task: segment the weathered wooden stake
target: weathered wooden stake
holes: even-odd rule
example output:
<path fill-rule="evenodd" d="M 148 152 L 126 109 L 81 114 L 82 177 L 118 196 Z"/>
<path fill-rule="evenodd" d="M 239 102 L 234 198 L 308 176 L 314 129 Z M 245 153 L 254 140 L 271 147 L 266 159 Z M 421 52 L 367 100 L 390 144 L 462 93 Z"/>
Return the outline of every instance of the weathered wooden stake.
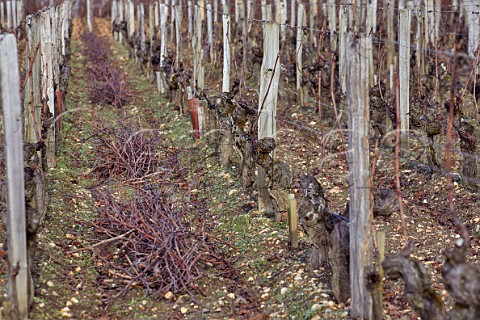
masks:
<path fill-rule="evenodd" d="M 223 69 L 222 88 L 222 92 L 230 92 L 230 70 L 231 66 L 230 47 L 229 39 L 230 35 L 230 16 L 226 14 L 223 14 Z"/>
<path fill-rule="evenodd" d="M 373 219 L 370 184 L 369 145 L 369 84 L 368 80 L 369 70 L 369 63 L 366 52 L 367 41 L 365 34 L 359 37 L 349 34 L 347 38 L 347 71 L 349 75 L 347 79 L 347 89 L 349 120 L 348 130 L 349 142 L 348 160 L 349 166 L 350 204 L 350 270 L 351 292 L 351 318 L 377 319 L 373 307 L 373 303 L 381 304 L 374 300 L 375 295 L 368 281 L 368 275 L 374 272 L 373 242 L 371 229 Z"/>
<path fill-rule="evenodd" d="M 188 6 L 187 10 L 188 18 L 188 37 L 191 38 L 193 34 L 193 5 L 191 0 L 187 1 Z"/>
<path fill-rule="evenodd" d="M 423 13 L 422 9 L 418 9 L 416 15 L 417 19 L 416 40 L 416 55 L 417 77 L 419 81 L 424 74 L 425 76 L 425 65 L 424 42 L 424 20 Z M 421 87 L 419 84 L 419 89 Z M 420 81 L 417 82 L 420 83 Z"/>
<path fill-rule="evenodd" d="M 118 9 L 117 11 L 118 5 L 118 1 L 114 0 L 113 0 L 111 4 L 111 21 L 112 27 L 117 23 L 118 17 Z M 119 39 L 119 33 L 118 31 L 114 31 L 113 34 L 115 40 L 118 41 Z"/>
<path fill-rule="evenodd" d="M 215 27 L 217 26 L 218 22 L 219 9 L 218 6 L 218 0 L 213 0 L 213 22 Z"/>
<path fill-rule="evenodd" d="M 425 37 L 427 46 L 428 45 L 434 45 L 435 43 L 435 19 L 434 4 L 434 0 L 425 0 L 425 5 L 424 3 L 425 11 L 425 28 L 426 35 Z"/>
<path fill-rule="evenodd" d="M 376 13 L 377 9 L 376 4 L 376 0 L 370 4 L 367 4 L 366 30 L 367 34 L 374 34 L 376 30 Z M 369 85 L 372 86 L 374 85 L 374 69 L 373 48 L 373 44 L 372 37 L 367 37 L 367 53 L 369 61 Z"/>
<path fill-rule="evenodd" d="M 131 39 L 132 38 L 135 31 L 135 7 L 134 3 L 130 0 L 128 2 L 128 17 L 127 30 L 129 39 Z"/>
<path fill-rule="evenodd" d="M 387 0 L 387 40 L 387 62 L 386 67 L 389 68 L 393 64 L 395 53 L 395 46 L 394 46 L 396 39 L 395 35 L 394 14 L 394 0 Z M 390 88 L 393 88 L 393 82 L 390 82 Z M 388 68 L 387 71 L 388 73 Z"/>
<path fill-rule="evenodd" d="M 160 44 L 160 67 L 163 67 L 164 65 L 166 50 L 166 31 L 167 13 L 167 9 L 164 3 L 160 3 L 160 28 L 159 33 L 161 34 L 160 39 L 161 43 Z M 166 90 L 166 83 L 165 79 L 166 75 L 162 72 L 159 72 L 160 76 L 157 74 L 157 87 L 160 93 L 164 94 Z"/>
<path fill-rule="evenodd" d="M 125 9 L 124 3 L 123 1 L 119 1 L 118 6 L 118 21 L 119 23 L 123 21 L 124 21 L 124 15 L 126 10 Z M 123 33 L 120 31 L 118 35 L 118 41 L 121 43 L 123 43 Z"/>
<path fill-rule="evenodd" d="M 315 18 L 317 17 L 318 13 L 317 1 L 315 0 L 310 0 L 309 5 L 310 3 L 309 14 L 309 23 L 310 33 L 309 31 L 310 43 L 315 47 L 317 47 L 317 39 L 315 31 L 314 33 L 315 23 Z"/>
<path fill-rule="evenodd" d="M 160 3 L 156 2 L 154 4 L 154 26 L 157 31 L 160 25 L 159 10 L 159 4 Z"/>
<path fill-rule="evenodd" d="M 17 23 L 17 15 L 16 6 L 17 2 L 16 0 L 12 0 L 11 4 L 12 16 L 13 24 L 13 28 L 16 28 L 18 26 Z"/>
<path fill-rule="evenodd" d="M 200 6 L 196 6 L 195 8 L 194 27 L 195 25 L 194 32 L 192 39 L 193 69 L 193 79 L 194 89 L 198 85 L 198 81 L 200 77 L 201 66 L 202 60 L 202 27 L 201 10 Z"/>
<path fill-rule="evenodd" d="M 175 30 L 176 50 L 176 66 L 178 69 L 180 65 L 181 55 L 180 45 L 181 43 L 181 35 L 182 15 L 182 10 L 181 5 L 176 5 L 175 8 Z"/>
<path fill-rule="evenodd" d="M 23 137 L 22 110 L 20 95 L 20 82 L 17 57 L 17 44 L 14 34 L 2 34 L 0 38 L 0 62 L 2 105 L 4 129 L 4 141 L 6 161 L 7 199 L 7 207 L 8 213 L 7 226 L 8 248 L 8 262 L 11 267 L 8 276 L 8 300 L 13 308 L 13 318 L 20 319 L 28 319 L 28 271 L 26 233 L 26 214 L 25 209 Z"/>
<path fill-rule="evenodd" d="M 214 59 L 214 52 L 213 33 L 213 26 L 212 11 L 212 7 L 210 3 L 207 3 L 207 31 L 208 37 L 209 57 L 209 62 L 212 63 Z"/>
<path fill-rule="evenodd" d="M 279 25 L 274 22 L 268 22 L 264 24 L 264 43 L 263 50 L 264 54 L 261 68 L 260 81 L 259 106 L 258 109 L 259 116 L 258 123 L 258 138 L 261 139 L 267 137 L 271 137 L 276 138 L 276 120 L 278 89 L 280 74 L 279 49 Z M 258 198 L 259 210 L 265 212 L 273 212 L 273 205 L 271 201 L 268 185 L 266 183 L 266 175 L 264 170 L 261 166 L 257 166 L 258 175 L 257 180 L 258 190 L 259 194 Z"/>
<path fill-rule="evenodd" d="M 303 46 L 305 39 L 303 32 L 303 28 L 305 25 L 305 12 L 304 5 L 300 3 L 298 7 L 297 33 L 296 36 L 296 90 L 301 94 L 297 95 L 300 105 L 304 106 L 304 94 L 302 86 L 302 73 L 303 67 L 302 60 Z"/>
<path fill-rule="evenodd" d="M 399 100 L 400 106 L 401 137 L 401 150 L 405 151 L 408 150 L 409 140 L 408 142 L 409 130 L 409 99 L 410 67 L 410 28 L 411 18 L 409 9 L 403 9 L 399 11 L 399 62 L 398 62 L 400 86 L 400 96 Z"/>
<path fill-rule="evenodd" d="M 290 20 L 289 22 L 292 28 L 294 28 L 296 25 L 296 17 L 297 19 L 296 13 L 296 9 L 297 3 L 296 5 L 296 0 L 291 0 L 290 18 Z"/>
<path fill-rule="evenodd" d="M 328 0 L 328 24 L 330 35 L 330 47 L 331 51 L 335 51 L 336 49 L 337 43 L 336 24 L 336 4 L 335 0 Z"/>
<path fill-rule="evenodd" d="M 480 4 L 470 1 L 467 11 L 468 36 L 468 53 L 471 58 L 475 60 L 477 49 L 478 51 L 479 43 L 480 21 Z"/>
<path fill-rule="evenodd" d="M 0 2 L 0 26 L 3 27 L 5 26 L 5 6 L 4 2 Z"/>
<path fill-rule="evenodd" d="M 145 24 L 145 14 L 143 2 L 138 5 L 138 15 L 139 19 L 138 23 L 139 25 L 138 32 L 139 30 L 140 44 L 140 51 L 143 59 L 146 49 L 146 45 Z"/>
<path fill-rule="evenodd" d="M 54 101 L 54 68 L 53 64 L 54 60 L 53 53 L 54 55 L 53 43 L 52 45 L 53 40 L 52 36 L 55 31 L 52 28 L 51 20 L 52 14 L 51 16 L 52 11 L 50 10 L 43 14 L 42 13 L 41 24 L 42 22 L 41 31 L 42 44 L 39 48 L 43 58 L 41 59 L 42 63 L 42 101 L 44 101 L 44 107 L 48 108 L 50 120 L 54 120 L 56 115 Z M 53 123 L 47 128 L 46 157 L 48 167 L 51 168 L 55 167 L 56 163 L 55 150 L 56 149 L 55 144 L 55 127 Z"/>
<path fill-rule="evenodd" d="M 7 0 L 6 2 L 7 20 L 7 27 L 10 31 L 13 27 L 13 23 L 12 6 L 12 2 L 11 0 Z"/>
<path fill-rule="evenodd" d="M 286 39 L 286 34 L 285 29 L 286 31 L 287 15 L 287 2 L 286 0 L 282 0 L 280 6 L 280 30 L 282 42 L 284 42 Z"/>
<path fill-rule="evenodd" d="M 89 32 L 93 32 L 93 20 L 92 16 L 93 14 L 92 9 L 92 5 L 91 0 L 87 0 L 87 22 L 88 30 Z"/>
<path fill-rule="evenodd" d="M 294 194 L 289 194 L 288 197 L 288 204 L 289 202 L 288 213 L 289 235 L 289 243 L 292 248 L 298 248 L 298 222 L 297 203 Z"/>
<path fill-rule="evenodd" d="M 170 33 L 170 42 L 173 43 L 173 40 L 175 32 L 175 17 L 174 8 L 176 4 L 176 0 L 171 0 L 170 6 L 168 7 L 171 7 L 171 10 L 168 10 L 172 13 L 169 13 L 171 22 Z"/>
<path fill-rule="evenodd" d="M 339 12 L 339 39 L 338 37 L 339 45 L 339 74 L 341 89 L 343 93 L 346 93 L 346 35 L 348 22 L 347 19 L 348 18 L 347 11 L 347 5 L 340 5 Z"/>
<path fill-rule="evenodd" d="M 153 73 L 151 69 L 151 61 L 150 57 L 152 56 L 153 49 L 154 29 L 154 20 L 153 5 L 151 4 L 149 5 L 148 6 L 148 25 L 149 27 L 148 34 L 150 46 L 149 44 L 149 50 L 147 62 L 147 75 L 150 81 L 153 77 Z"/>

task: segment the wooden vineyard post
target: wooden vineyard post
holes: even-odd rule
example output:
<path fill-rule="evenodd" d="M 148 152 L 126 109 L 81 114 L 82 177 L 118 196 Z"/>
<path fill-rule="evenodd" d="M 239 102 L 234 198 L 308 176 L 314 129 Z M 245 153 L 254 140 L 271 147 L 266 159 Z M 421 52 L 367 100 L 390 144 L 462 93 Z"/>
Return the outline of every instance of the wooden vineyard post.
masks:
<path fill-rule="evenodd" d="M 376 1 L 375 1 L 370 4 L 367 4 L 366 30 L 367 34 L 374 34 L 376 26 L 376 14 L 377 10 Z M 369 78 L 369 83 L 370 87 L 374 85 L 374 67 L 373 50 L 373 46 L 372 37 L 367 37 L 367 52 L 369 60 L 369 71 L 370 69 Z"/>
<path fill-rule="evenodd" d="M 166 7 L 171 7 L 171 10 L 169 10 L 170 24 L 170 42 L 173 43 L 175 27 L 175 17 L 174 8 L 176 4 L 176 0 L 171 0 L 170 5 Z"/>
<path fill-rule="evenodd" d="M 4 312 L 13 319 L 27 319 L 29 303 L 27 250 L 26 235 L 26 223 L 24 181 L 23 129 L 20 93 L 20 80 L 18 71 L 17 46 L 15 36 L 11 34 L 2 34 L 0 38 L 0 62 L 2 103 L 6 160 L 7 200 L 8 217 L 7 222 L 8 252 L 8 263 L 10 267 L 8 271 L 8 302 L 4 304 Z"/>
<path fill-rule="evenodd" d="M 269 137 L 276 138 L 276 113 L 277 107 L 278 89 L 280 74 L 279 47 L 279 25 L 274 22 L 268 22 L 264 24 L 264 43 L 263 50 L 264 54 L 261 68 L 260 81 L 259 106 L 258 109 L 259 116 L 258 123 L 258 139 Z M 265 212 L 274 212 L 267 183 L 265 170 L 261 166 L 257 166 L 258 175 L 257 180 L 258 190 L 259 194 L 258 199 L 259 210 Z"/>
<path fill-rule="evenodd" d="M 113 32 L 113 36 L 116 41 L 120 40 L 119 39 L 119 32 L 115 30 L 115 25 L 117 24 L 118 16 L 118 1 L 116 0 L 112 0 L 111 5 L 111 21 L 112 27 L 115 31 Z"/>
<path fill-rule="evenodd" d="M 296 0 L 291 0 L 291 2 L 290 23 L 292 28 L 295 28 L 296 24 L 296 9 L 297 3 L 296 5 Z"/>
<path fill-rule="evenodd" d="M 435 45 L 437 48 L 439 36 L 439 32 L 441 20 L 442 8 L 442 2 L 440 1 L 435 1 L 435 4 L 434 15 L 435 16 L 434 27 Z M 480 15 L 478 10 L 479 6 L 478 5 L 478 0 L 477 3 L 477 7 L 476 16 Z M 479 26 L 477 24 L 477 40 L 478 38 L 478 28 Z M 470 8 L 473 9 L 475 8 Z"/>
<path fill-rule="evenodd" d="M 434 45 L 435 39 L 434 31 L 435 27 L 435 19 L 434 4 L 434 0 L 425 0 L 425 30 L 426 34 L 425 38 L 426 42 L 426 45 Z"/>
<path fill-rule="evenodd" d="M 17 21 L 18 23 L 17 16 L 17 0 L 12 0 L 12 12 L 13 28 L 19 27 L 18 26 Z"/>
<path fill-rule="evenodd" d="M 175 64 L 177 68 L 179 68 L 181 56 L 180 52 L 181 34 L 182 16 L 182 12 L 181 5 L 176 5 L 175 8 L 175 30 L 176 50 L 176 60 Z"/>
<path fill-rule="evenodd" d="M 348 15 L 347 22 L 348 24 L 347 29 L 351 31 L 352 30 L 358 31 L 354 29 L 356 27 L 354 19 L 354 12 L 355 10 L 354 3 L 352 3 L 352 0 L 347 0 L 346 6 L 347 8 L 347 17 Z"/>
<path fill-rule="evenodd" d="M 154 23 L 155 31 L 157 31 L 158 30 L 160 25 L 159 10 L 159 4 L 160 3 L 156 2 L 154 4 Z"/>
<path fill-rule="evenodd" d="M 200 6 L 195 6 L 194 29 L 194 33 L 192 39 L 193 64 L 193 82 L 194 86 L 198 85 L 199 81 L 202 77 L 201 73 L 202 69 L 201 67 L 202 63 L 202 27 L 201 10 Z"/>
<path fill-rule="evenodd" d="M 297 203 L 294 194 L 289 194 L 288 197 L 288 213 L 289 235 L 289 244 L 293 249 L 298 248 L 298 222 Z"/>
<path fill-rule="evenodd" d="M 470 58 L 475 59 L 479 44 L 479 37 L 480 19 L 480 15 L 477 13 L 480 12 L 480 6 L 477 2 L 475 5 L 473 0 L 469 4 L 467 11 L 468 36 L 468 54 Z"/>
<path fill-rule="evenodd" d="M 417 75 L 418 83 L 420 83 L 421 76 L 425 75 L 425 65 L 424 42 L 424 22 L 423 13 L 422 9 L 418 9 L 416 14 L 417 22 L 417 28 L 415 42 L 416 40 L 416 49 L 417 47 L 416 54 Z M 418 89 L 420 90 L 421 86 L 419 84 Z"/>
<path fill-rule="evenodd" d="M 230 16 L 224 12 L 223 17 L 223 69 L 222 88 L 222 92 L 230 92 L 230 70 L 231 66 L 230 47 L 229 41 L 230 33 Z"/>
<path fill-rule="evenodd" d="M 282 43 L 286 41 L 286 33 L 287 13 L 287 2 L 286 0 L 282 0 L 280 4 L 280 22 L 279 20 L 280 26 L 280 31 Z"/>
<path fill-rule="evenodd" d="M 328 26 L 330 34 L 330 50 L 335 52 L 337 43 L 336 24 L 336 4 L 335 0 L 328 0 Z"/>
<path fill-rule="evenodd" d="M 137 7 L 136 16 L 137 14 L 137 24 L 134 26 L 136 27 L 135 32 L 137 32 L 136 35 L 140 40 L 140 48 L 141 46 L 141 36 L 140 32 L 141 26 L 141 15 L 140 4 L 138 4 Z M 139 50 L 137 44 L 135 43 L 134 47 L 133 45 L 133 50 L 134 54 L 135 62 L 139 62 L 138 56 L 138 52 L 137 51 Z M 140 51 L 141 53 L 141 48 Z"/>
<path fill-rule="evenodd" d="M 4 28 L 5 26 L 5 6 L 4 2 L 0 2 L 0 27 Z"/>
<path fill-rule="evenodd" d="M 67 51 L 67 41 L 70 37 L 69 31 L 69 27 L 71 22 L 71 13 L 72 5 L 71 1 L 65 1 L 63 2 L 63 6 L 62 15 L 63 13 L 62 22 L 62 35 L 61 39 L 62 45 L 62 55 L 66 57 Z"/>
<path fill-rule="evenodd" d="M 12 0 L 11 5 L 12 16 L 13 26 L 14 30 L 18 25 L 17 24 L 17 16 L 16 5 L 17 1 L 16 0 Z"/>
<path fill-rule="evenodd" d="M 261 0 L 261 16 L 263 21 L 268 20 L 267 17 L 267 13 L 266 9 L 267 7 L 266 0 Z"/>
<path fill-rule="evenodd" d="M 380 282 L 378 288 L 379 286 L 380 294 L 380 301 L 383 301 L 383 288 L 382 284 L 383 284 L 384 271 L 382 265 L 383 262 L 385 258 L 385 240 L 386 236 L 385 231 L 378 231 L 377 234 L 377 238 L 378 258 L 379 274 Z"/>
<path fill-rule="evenodd" d="M 150 4 L 148 7 L 149 28 L 149 34 L 148 32 L 149 38 L 149 44 L 150 42 L 149 48 L 149 52 L 147 64 L 147 70 L 148 78 L 152 81 L 153 73 L 150 56 L 151 58 L 153 51 L 154 27 L 154 5 Z"/>
<path fill-rule="evenodd" d="M 235 0 L 235 23 L 234 34 L 234 38 L 237 39 L 239 35 L 239 23 L 242 22 L 242 34 L 246 34 L 243 28 L 244 24 L 243 23 L 243 19 L 245 15 L 245 12 L 243 0 Z"/>
<path fill-rule="evenodd" d="M 246 32 L 249 33 L 251 32 L 252 25 L 251 20 L 253 18 L 254 12 L 252 9 L 253 5 L 253 0 L 247 0 L 247 13 L 246 11 L 247 17 L 246 15 L 247 21 L 246 19 L 247 28 L 248 28 Z M 284 0 L 284 6 L 285 12 L 284 10 L 285 16 L 285 20 L 286 18 L 286 0 Z"/>
<path fill-rule="evenodd" d="M 387 57 L 387 73 L 392 67 L 394 62 L 395 50 L 395 45 L 394 47 L 395 39 L 394 12 L 394 0 L 387 0 Z M 392 89 L 393 87 L 393 82 L 390 76 L 389 88 Z"/>
<path fill-rule="evenodd" d="M 299 93 L 298 97 L 300 105 L 303 106 L 305 101 L 304 92 L 302 86 L 302 72 L 303 68 L 302 61 L 303 45 L 305 40 L 303 32 L 303 28 L 305 25 L 305 10 L 303 4 L 299 4 L 298 9 L 297 31 L 296 38 L 296 89 Z"/>
<path fill-rule="evenodd" d="M 409 143 L 408 139 L 409 133 L 409 102 L 410 56 L 410 9 L 401 9 L 399 13 L 399 60 L 398 64 L 399 68 L 400 92 L 400 96 L 399 100 L 400 106 L 400 118 L 401 140 L 401 147 L 402 153 L 408 150 Z"/>
<path fill-rule="evenodd" d="M 28 53 L 30 58 L 27 61 L 27 66 L 31 71 L 28 76 L 25 86 L 25 92 L 34 94 L 26 94 L 24 99 L 25 121 L 25 141 L 35 143 L 41 139 L 41 114 L 43 107 L 41 101 L 41 96 L 40 92 L 41 84 L 40 76 L 41 72 L 41 64 L 39 50 L 36 44 L 41 41 L 39 31 L 40 28 L 33 26 L 40 25 L 40 21 L 41 15 L 29 15 L 26 20 L 28 43 Z M 38 54 L 35 56 L 35 51 Z"/>
<path fill-rule="evenodd" d="M 90 33 L 93 32 L 93 27 L 92 14 L 92 0 L 87 0 L 87 22 L 88 30 Z"/>
<path fill-rule="evenodd" d="M 12 2 L 11 0 L 7 0 L 6 3 L 7 21 L 7 27 L 10 31 L 13 27 L 13 23 L 12 6 Z"/>
<path fill-rule="evenodd" d="M 123 21 L 124 21 L 125 8 L 124 3 L 123 1 L 119 1 L 118 4 L 118 23 L 120 23 Z M 120 31 L 118 35 L 118 40 L 121 44 L 124 40 L 123 37 L 123 33 Z"/>
<path fill-rule="evenodd" d="M 213 26 L 212 11 L 212 7 L 210 3 L 207 3 L 207 13 L 206 11 L 207 17 L 207 30 L 208 38 L 209 58 L 209 63 L 213 63 L 214 58 L 214 54 L 213 33 Z"/>
<path fill-rule="evenodd" d="M 366 53 L 367 40 L 365 35 L 357 37 L 349 33 L 347 40 L 347 74 L 347 89 L 349 120 L 348 125 L 348 154 L 350 195 L 350 270 L 351 292 L 351 318 L 382 319 L 374 314 L 374 304 L 379 305 L 381 301 L 375 301 L 374 297 L 378 298 L 371 289 L 371 285 L 368 281 L 368 275 L 374 271 L 373 243 L 372 230 L 373 219 L 370 184 L 369 145 L 369 82 L 368 78 L 369 72 L 369 62 Z"/>
<path fill-rule="evenodd" d="M 41 32 L 42 45 L 40 47 L 40 52 L 43 58 L 41 59 L 42 63 L 41 67 L 42 71 L 42 90 L 41 94 L 44 105 L 49 112 L 49 117 L 52 123 L 47 130 L 46 155 L 47 167 L 52 168 L 56 166 L 55 152 L 55 135 L 56 135 L 54 123 L 56 112 L 55 114 L 54 81 L 54 67 L 53 69 L 54 55 L 53 40 L 52 38 L 55 30 L 52 30 L 51 19 L 52 15 L 52 11 L 48 10 L 41 15 L 40 23 L 42 23 Z"/>
<path fill-rule="evenodd" d="M 338 34 L 339 40 L 339 74 L 340 82 L 342 93 L 346 93 L 346 45 L 347 19 L 347 10 L 346 5 L 340 5 L 339 12 L 339 36 Z"/>
<path fill-rule="evenodd" d="M 19 20 L 18 25 L 20 25 L 20 22 L 24 19 L 25 13 L 24 5 L 23 1 L 17 1 L 17 16 Z"/>
<path fill-rule="evenodd" d="M 134 33 L 135 33 L 135 8 L 134 3 L 130 0 L 126 3 L 128 3 L 128 19 L 127 26 L 128 38 L 130 39 L 132 38 Z"/>
<path fill-rule="evenodd" d="M 146 49 L 145 26 L 145 12 L 143 3 L 138 4 L 138 15 L 139 19 L 138 20 L 139 28 L 138 28 L 140 40 L 140 48 L 141 56 L 143 59 Z"/>
<path fill-rule="evenodd" d="M 317 38 L 314 31 L 315 25 L 315 16 L 316 18 L 318 14 L 317 5 L 317 1 L 315 0 L 310 0 L 309 5 L 310 3 L 309 14 L 309 25 L 310 33 L 309 31 L 310 43 L 316 48 L 317 46 Z"/>
<path fill-rule="evenodd" d="M 188 1 L 187 2 L 188 6 L 187 4 L 188 24 L 188 38 L 191 38 L 193 34 L 193 5 L 191 0 L 190 0 Z"/>
<path fill-rule="evenodd" d="M 218 0 L 213 0 L 213 21 L 214 27 L 216 27 L 218 23 L 219 8 L 218 7 Z M 217 34 L 216 31 L 215 34 Z"/>
<path fill-rule="evenodd" d="M 161 69 L 164 65 L 166 50 L 166 27 L 167 13 L 167 9 L 164 3 L 160 3 L 160 31 L 159 29 L 160 36 L 160 67 Z M 166 76 L 163 71 L 156 72 L 157 80 L 157 86 L 159 93 L 164 94 L 166 90 Z"/>
<path fill-rule="evenodd" d="M 60 64 L 61 60 L 60 51 L 58 50 L 60 42 L 59 35 L 60 28 L 60 24 L 58 19 L 59 15 L 59 11 L 60 5 L 55 7 L 51 7 L 50 12 L 51 12 L 52 30 L 51 39 L 52 37 L 52 56 L 53 78 L 54 84 L 52 89 L 54 97 L 57 97 L 55 90 L 56 90 L 55 85 L 60 83 Z M 60 105 L 58 99 L 55 99 L 55 106 L 54 119 L 55 121 L 53 126 L 55 129 L 55 135 L 58 135 L 59 124 L 58 122 L 61 116 L 63 105 L 64 104 Z M 53 152 L 55 157 L 56 143 L 56 138 L 54 142 L 55 147 Z"/>

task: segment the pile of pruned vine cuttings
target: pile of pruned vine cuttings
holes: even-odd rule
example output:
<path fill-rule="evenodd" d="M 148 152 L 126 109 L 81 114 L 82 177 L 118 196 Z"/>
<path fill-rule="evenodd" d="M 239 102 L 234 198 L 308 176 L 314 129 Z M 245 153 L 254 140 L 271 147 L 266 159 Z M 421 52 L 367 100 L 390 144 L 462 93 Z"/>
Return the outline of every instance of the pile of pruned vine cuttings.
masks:
<path fill-rule="evenodd" d="M 132 93 L 126 80 L 125 74 L 121 71 L 116 62 L 111 59 L 112 54 L 108 44 L 108 40 L 93 33 L 86 33 L 81 37 L 85 47 L 84 52 L 86 59 L 86 75 L 90 100 L 94 103 L 105 104 L 119 108 L 123 107 L 132 98 Z"/>
<path fill-rule="evenodd" d="M 108 127 L 104 125 L 97 126 L 97 131 L 96 138 L 94 142 L 97 156 L 92 171 L 98 180 L 103 183 L 112 178 L 116 179 L 120 176 L 122 181 L 130 184 L 143 183 L 147 177 L 151 181 L 155 181 L 156 177 L 164 178 L 160 175 L 169 170 L 176 168 L 176 158 L 179 151 L 171 148 L 162 148 L 162 143 L 165 144 L 165 139 L 158 131 L 149 129 L 143 129 L 134 122 L 123 121 L 119 121 L 117 125 Z M 165 167 L 165 162 L 172 161 Z"/>
<path fill-rule="evenodd" d="M 164 294 L 168 291 L 204 294 L 197 283 L 204 273 L 219 274 L 225 277 L 236 277 L 233 262 L 228 256 L 227 244 L 214 236 L 212 223 L 207 219 L 207 203 L 199 198 L 186 178 L 187 170 L 183 168 L 178 160 L 182 153 L 188 151 L 172 147 L 161 134 L 152 130 L 140 130 L 137 124 L 125 120 L 114 127 L 103 126 L 97 136 L 94 150 L 99 160 L 92 174 L 98 173 L 98 184 L 95 191 L 95 205 L 98 211 L 98 216 L 93 222 L 94 232 L 97 238 L 90 248 L 99 261 L 100 283 L 111 288 L 112 280 L 120 290 L 112 297 L 106 298 L 105 303 L 127 292 L 129 288 L 143 286 L 149 294 Z"/>

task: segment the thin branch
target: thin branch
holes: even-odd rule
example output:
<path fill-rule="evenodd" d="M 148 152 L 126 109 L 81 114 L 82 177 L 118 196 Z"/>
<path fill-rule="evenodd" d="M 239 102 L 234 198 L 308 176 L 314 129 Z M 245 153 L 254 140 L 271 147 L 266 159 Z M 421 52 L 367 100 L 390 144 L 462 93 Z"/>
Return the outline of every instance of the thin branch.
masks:
<path fill-rule="evenodd" d="M 135 231 L 136 230 L 129 230 L 129 231 L 125 233 L 120 235 L 113 238 L 103 240 L 99 242 L 88 247 L 81 248 L 71 251 L 67 252 L 70 254 L 71 254 L 83 251 L 92 250 L 97 247 L 123 238 L 128 235 Z"/>

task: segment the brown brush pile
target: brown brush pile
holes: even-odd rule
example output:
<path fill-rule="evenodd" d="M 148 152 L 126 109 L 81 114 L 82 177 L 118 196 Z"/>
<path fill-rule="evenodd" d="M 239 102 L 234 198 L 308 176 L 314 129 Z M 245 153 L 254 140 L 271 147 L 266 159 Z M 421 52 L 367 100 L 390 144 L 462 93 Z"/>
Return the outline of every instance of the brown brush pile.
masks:
<path fill-rule="evenodd" d="M 106 104 L 118 108 L 124 107 L 133 94 L 129 89 L 124 73 L 119 68 L 116 62 L 110 59 L 112 55 L 108 44 L 108 40 L 91 33 L 82 34 L 82 40 L 85 46 L 84 53 L 87 65 L 86 74 L 90 98 L 92 102 L 100 104 Z"/>
<path fill-rule="evenodd" d="M 95 205 L 98 211 L 98 217 L 92 222 L 97 239 L 96 244 L 91 247 L 96 257 L 101 260 L 100 281 L 105 283 L 118 282 L 121 289 L 114 297 L 110 297 L 107 302 L 125 293 L 130 287 L 144 286 L 149 294 L 163 294 L 168 291 L 204 294 L 198 284 L 198 280 L 207 272 L 211 274 L 220 274 L 225 277 L 235 277 L 235 270 L 232 261 L 228 254 L 228 244 L 214 236 L 213 225 L 207 217 L 207 203 L 198 197 L 187 177 L 187 172 L 179 162 L 183 150 L 171 147 L 161 135 L 151 130 L 139 130 L 137 125 L 126 121 L 115 128 L 100 128 L 95 149 L 97 162 L 95 169 L 100 186 L 95 189 Z"/>
<path fill-rule="evenodd" d="M 164 161 L 175 161 L 176 151 L 168 148 L 160 148 L 162 143 L 165 143 L 165 138 L 160 135 L 157 131 L 153 130 L 141 129 L 139 125 L 132 122 L 118 122 L 118 125 L 114 127 L 103 126 L 98 129 L 99 132 L 96 137 L 95 143 L 97 156 L 95 160 L 95 165 L 92 171 L 100 182 L 104 182 L 112 178 L 119 179 L 124 183 L 143 183 L 145 178 L 149 178 L 154 179 L 162 174 L 166 170 L 160 163 L 161 159 Z M 175 166 L 172 162 L 171 166 Z"/>

